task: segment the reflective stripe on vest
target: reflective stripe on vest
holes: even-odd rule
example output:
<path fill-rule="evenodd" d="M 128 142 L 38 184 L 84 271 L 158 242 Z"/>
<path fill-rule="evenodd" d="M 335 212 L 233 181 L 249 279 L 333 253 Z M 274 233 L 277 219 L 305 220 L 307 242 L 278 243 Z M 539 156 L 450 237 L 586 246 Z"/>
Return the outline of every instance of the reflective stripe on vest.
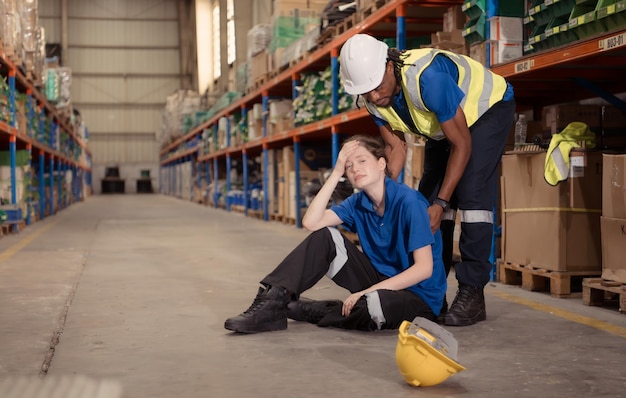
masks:
<path fill-rule="evenodd" d="M 569 155 L 570 148 L 564 145 L 558 147 L 550 153 L 550 159 L 555 167 L 552 171 L 556 171 L 560 175 L 547 176 L 551 185 L 556 185 L 556 182 L 566 180 L 569 174 L 568 160 L 567 162 L 561 150 L 567 150 Z"/>
<path fill-rule="evenodd" d="M 402 86 L 408 108 L 418 132 L 411 130 L 391 107 L 378 107 L 366 100 L 365 102 L 367 109 L 374 115 L 387 121 L 393 130 L 417 134 L 422 134 L 434 140 L 441 140 L 445 138 L 435 114 L 429 110 L 423 102 L 419 81 L 422 73 L 432 62 L 436 55 L 441 54 L 446 56 L 456 64 L 459 74 L 458 86 L 465 94 L 460 105 L 464 112 L 468 125 L 471 126 L 496 103 L 502 99 L 507 88 L 507 83 L 503 77 L 491 72 L 480 63 L 468 57 L 443 50 L 420 49 L 406 51 L 407 56 L 404 60 L 405 66 L 402 67 Z"/>

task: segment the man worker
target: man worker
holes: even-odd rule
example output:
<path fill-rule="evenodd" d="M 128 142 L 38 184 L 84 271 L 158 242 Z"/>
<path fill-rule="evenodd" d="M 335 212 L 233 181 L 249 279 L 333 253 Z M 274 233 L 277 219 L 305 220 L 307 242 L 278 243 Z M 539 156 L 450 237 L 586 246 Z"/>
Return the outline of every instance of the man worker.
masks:
<path fill-rule="evenodd" d="M 467 326 L 486 319 L 484 287 L 489 282 L 492 265 L 489 260 L 492 245 L 493 219 L 498 167 L 510 129 L 514 121 L 515 105 L 513 88 L 503 77 L 491 72 L 480 63 L 466 56 L 442 50 L 429 48 L 400 51 L 367 34 L 355 34 L 343 46 L 340 53 L 340 75 L 346 93 L 363 96 L 366 108 L 373 117 L 385 142 L 391 177 L 397 179 L 405 163 L 407 149 L 403 133 L 417 134 L 426 138 L 424 172 L 418 190 L 432 203 L 428 209 L 432 232 L 441 229 L 444 244 L 443 257 L 447 275 L 452 263 L 453 235 L 457 208 L 460 214 L 461 230 L 459 246 L 462 261 L 454 266 L 459 287 L 453 302 L 442 317 L 442 322 L 448 326 Z"/>

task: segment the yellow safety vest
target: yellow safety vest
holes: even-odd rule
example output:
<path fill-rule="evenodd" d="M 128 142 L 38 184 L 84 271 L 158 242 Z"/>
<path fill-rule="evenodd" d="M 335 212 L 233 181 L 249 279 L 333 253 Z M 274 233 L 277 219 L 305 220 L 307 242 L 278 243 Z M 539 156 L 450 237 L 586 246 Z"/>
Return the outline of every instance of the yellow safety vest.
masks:
<path fill-rule="evenodd" d="M 559 133 L 553 135 L 546 155 L 544 167 L 544 178 L 550 185 L 555 186 L 561 181 L 565 180 L 569 177 L 570 163 L 570 153 L 572 149 L 581 147 L 578 142 L 584 141 L 588 149 L 594 148 L 596 144 L 595 139 L 595 133 L 592 132 L 585 123 L 579 122 L 571 122 Z"/>
<path fill-rule="evenodd" d="M 409 112 L 418 131 L 413 131 L 400 117 L 391 106 L 387 107 L 378 107 L 368 101 L 365 101 L 368 111 L 374 115 L 387 121 L 393 130 L 416 134 L 421 134 L 436 140 L 441 140 L 445 138 L 435 114 L 429 110 L 423 101 L 419 81 L 422 73 L 432 62 L 436 55 L 441 54 L 445 55 L 457 65 L 459 73 L 458 85 L 465 94 L 460 105 L 464 111 L 468 126 L 472 126 L 476 121 L 496 103 L 502 100 L 507 88 L 507 83 L 502 76 L 492 73 L 480 63 L 468 57 L 459 55 L 445 50 L 420 49 L 406 51 L 407 56 L 404 60 L 404 65 L 401 70 L 401 86 L 408 106 Z"/>

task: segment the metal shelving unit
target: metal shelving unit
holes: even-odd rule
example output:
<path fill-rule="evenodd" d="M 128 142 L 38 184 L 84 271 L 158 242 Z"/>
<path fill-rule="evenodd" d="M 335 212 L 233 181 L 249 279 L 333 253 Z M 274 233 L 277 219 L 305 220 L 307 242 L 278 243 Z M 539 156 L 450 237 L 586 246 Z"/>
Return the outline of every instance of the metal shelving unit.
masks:
<path fill-rule="evenodd" d="M 342 132 L 359 131 L 378 131 L 365 109 L 354 109 L 338 114 L 336 88 L 339 83 L 337 61 L 339 50 L 345 41 L 355 33 L 370 33 L 381 38 L 396 38 L 397 48 L 405 48 L 406 37 L 432 33 L 441 29 L 443 14 L 449 6 L 460 5 L 465 1 L 425 0 L 419 1 L 393 0 L 382 4 L 368 16 L 312 52 L 288 69 L 280 71 L 259 88 L 248 94 L 168 146 L 161 151 L 161 181 L 167 181 L 162 192 L 173 195 L 180 195 L 177 182 L 183 176 L 177 176 L 173 166 L 192 161 L 197 162 L 197 170 L 207 170 L 207 183 L 211 183 L 208 171 L 212 169 L 214 177 L 219 175 L 220 165 L 226 168 L 227 190 L 230 186 L 230 166 L 233 159 L 243 159 L 244 184 L 247 183 L 247 157 L 262 155 L 267 171 L 268 149 L 293 145 L 296 149 L 302 141 L 322 141 L 332 145 L 333 165 L 339 146 L 339 136 Z M 495 66 L 491 70 L 506 77 L 515 87 L 518 109 L 533 108 L 539 110 L 545 105 L 598 96 L 609 99 L 626 111 L 624 103 L 615 99 L 612 94 L 626 91 L 626 81 L 623 77 L 623 71 L 626 64 L 626 25 L 610 33 L 574 42 L 564 46 L 532 54 L 509 63 Z M 272 97 L 293 98 L 293 88 L 302 73 L 313 70 L 322 70 L 330 65 L 334 84 L 333 97 L 333 113 L 331 117 L 267 136 L 267 123 L 264 119 L 262 138 L 234 147 L 228 146 L 224 149 L 201 155 L 197 148 L 179 149 L 208 129 L 217 135 L 217 125 L 219 118 L 233 114 L 245 116 L 251 104 L 262 102 L 264 115 L 268 110 L 268 100 Z M 264 178 L 264 196 L 263 219 L 268 220 L 267 195 L 267 174 Z M 299 152 L 295 150 L 296 187 L 299 187 Z M 296 215 L 296 226 L 301 227 L 299 210 Z M 590 91 L 581 90 L 581 85 Z"/>
<path fill-rule="evenodd" d="M 74 132 L 73 127 L 70 122 L 59 117 L 59 113 L 53 105 L 30 82 L 11 60 L 0 51 L 0 73 L 7 78 L 9 89 L 7 103 L 11 120 L 10 124 L 0 122 L 0 150 L 9 150 L 11 174 L 11 205 L 17 205 L 16 178 L 16 159 L 18 150 L 27 150 L 30 156 L 26 165 L 28 170 L 35 164 L 39 185 L 30 191 L 37 191 L 40 199 L 37 208 L 40 220 L 44 217 L 47 208 L 50 216 L 55 213 L 52 195 L 54 188 L 54 178 L 49 177 L 56 174 L 60 177 L 56 179 L 60 187 L 61 179 L 68 173 L 72 173 L 72 184 L 71 194 L 75 200 L 80 200 L 84 183 L 90 186 L 91 182 L 91 153 L 85 144 Z M 32 135 L 26 135 L 18 131 L 16 124 L 16 93 L 25 93 L 27 97 L 27 115 L 38 119 L 38 126 L 32 126 Z M 70 150 L 78 146 L 85 153 L 89 164 L 81 164 L 71 157 Z M 58 148 L 52 138 L 63 133 L 67 134 L 70 140 L 66 148 Z M 51 130 L 55 133 L 50 136 L 48 143 L 44 138 L 44 118 L 51 120 Z M 28 206 L 24 224 L 29 225 L 32 221 L 30 216 L 31 196 L 29 191 L 25 193 Z M 60 210 L 69 205 L 59 192 L 57 205 Z M 49 179 L 50 196 L 45 196 L 46 184 L 45 186 L 46 175 Z M 35 101 L 37 105 L 35 110 L 31 105 L 31 100 Z M 13 227 L 17 232 L 20 223 L 15 223 Z"/>

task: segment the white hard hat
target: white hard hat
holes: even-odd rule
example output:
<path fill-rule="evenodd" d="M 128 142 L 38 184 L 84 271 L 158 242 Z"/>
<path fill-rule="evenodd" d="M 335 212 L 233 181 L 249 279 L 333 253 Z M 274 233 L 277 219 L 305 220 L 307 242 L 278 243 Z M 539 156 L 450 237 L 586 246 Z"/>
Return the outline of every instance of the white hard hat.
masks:
<path fill-rule="evenodd" d="M 367 34 L 356 34 L 349 39 L 343 46 L 340 53 L 340 74 L 345 90 L 348 94 L 355 95 L 365 94 L 379 86 L 382 81 L 386 66 L 388 45 Z"/>

